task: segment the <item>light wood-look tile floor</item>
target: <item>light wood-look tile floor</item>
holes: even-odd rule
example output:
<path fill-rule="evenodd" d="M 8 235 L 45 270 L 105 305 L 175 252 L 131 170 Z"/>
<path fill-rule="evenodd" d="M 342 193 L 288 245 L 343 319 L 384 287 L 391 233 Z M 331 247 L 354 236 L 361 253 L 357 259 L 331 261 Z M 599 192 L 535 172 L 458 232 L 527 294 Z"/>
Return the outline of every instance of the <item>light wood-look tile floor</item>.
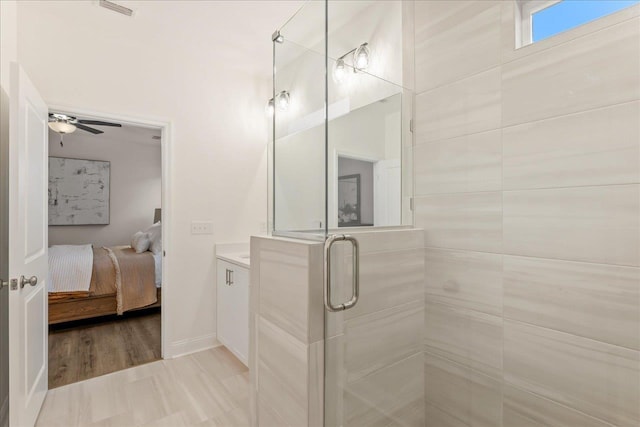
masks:
<path fill-rule="evenodd" d="M 219 347 L 178 358 L 158 361 L 57 388 L 49 391 L 36 425 L 38 427 L 60 426 L 113 427 L 161 426 L 173 427 L 190 426 L 227 426 L 240 427 L 249 425 L 249 410 L 248 395 L 249 373 L 247 368 L 224 347 Z"/>

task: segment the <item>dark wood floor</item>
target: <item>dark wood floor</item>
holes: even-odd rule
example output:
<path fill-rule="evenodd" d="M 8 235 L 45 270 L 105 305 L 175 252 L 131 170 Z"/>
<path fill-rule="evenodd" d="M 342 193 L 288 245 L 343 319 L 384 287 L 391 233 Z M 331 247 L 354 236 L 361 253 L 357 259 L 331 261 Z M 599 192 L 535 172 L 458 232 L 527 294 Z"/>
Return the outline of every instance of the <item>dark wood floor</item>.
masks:
<path fill-rule="evenodd" d="M 157 360 L 161 358 L 161 335 L 160 308 L 128 314 L 124 316 L 110 316 L 102 318 L 51 326 L 49 332 L 49 389 L 54 388 Z"/>

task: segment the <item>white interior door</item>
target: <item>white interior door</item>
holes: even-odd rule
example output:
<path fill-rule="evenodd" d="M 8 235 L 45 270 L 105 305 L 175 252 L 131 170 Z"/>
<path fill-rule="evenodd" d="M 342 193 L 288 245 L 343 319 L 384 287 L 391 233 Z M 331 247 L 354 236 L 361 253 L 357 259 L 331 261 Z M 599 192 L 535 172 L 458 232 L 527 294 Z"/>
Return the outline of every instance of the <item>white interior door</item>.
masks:
<path fill-rule="evenodd" d="M 30 80 L 18 64 L 13 63 L 11 69 L 9 167 L 9 275 L 11 279 L 9 297 L 9 358 L 10 426 L 33 426 L 35 422 L 48 388 L 47 319 L 48 315 L 47 294 L 48 250 L 47 221 L 48 203 L 47 199 L 48 177 L 48 108 Z"/>

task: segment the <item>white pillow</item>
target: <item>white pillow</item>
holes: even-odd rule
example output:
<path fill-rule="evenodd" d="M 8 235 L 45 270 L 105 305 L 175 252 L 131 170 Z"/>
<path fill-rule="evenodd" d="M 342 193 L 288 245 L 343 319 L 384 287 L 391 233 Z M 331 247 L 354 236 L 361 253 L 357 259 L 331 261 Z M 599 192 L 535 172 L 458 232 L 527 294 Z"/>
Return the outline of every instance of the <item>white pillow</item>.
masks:
<path fill-rule="evenodd" d="M 162 252 L 161 224 L 159 220 L 158 222 L 149 227 L 145 232 L 149 234 L 150 238 L 150 245 L 149 249 L 155 254 L 158 254 Z"/>
<path fill-rule="evenodd" d="M 133 235 L 131 243 L 131 247 L 135 250 L 136 253 L 141 253 L 149 250 L 151 243 L 150 234 L 146 232 L 139 231 Z"/>

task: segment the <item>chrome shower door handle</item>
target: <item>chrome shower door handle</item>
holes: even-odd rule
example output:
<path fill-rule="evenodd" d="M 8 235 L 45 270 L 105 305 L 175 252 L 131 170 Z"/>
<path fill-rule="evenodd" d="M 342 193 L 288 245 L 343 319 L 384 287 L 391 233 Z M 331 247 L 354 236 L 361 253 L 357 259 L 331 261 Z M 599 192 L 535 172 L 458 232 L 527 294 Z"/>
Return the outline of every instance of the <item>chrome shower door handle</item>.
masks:
<path fill-rule="evenodd" d="M 343 311 L 352 308 L 357 303 L 359 296 L 359 245 L 357 239 L 349 235 L 330 235 L 325 242 L 324 271 L 324 300 L 325 306 L 329 311 L 334 312 Z M 351 243 L 352 247 L 353 266 L 352 277 L 352 295 L 349 300 L 341 304 L 333 305 L 332 301 L 331 274 L 331 249 L 334 243 L 340 241 L 347 241 Z"/>

